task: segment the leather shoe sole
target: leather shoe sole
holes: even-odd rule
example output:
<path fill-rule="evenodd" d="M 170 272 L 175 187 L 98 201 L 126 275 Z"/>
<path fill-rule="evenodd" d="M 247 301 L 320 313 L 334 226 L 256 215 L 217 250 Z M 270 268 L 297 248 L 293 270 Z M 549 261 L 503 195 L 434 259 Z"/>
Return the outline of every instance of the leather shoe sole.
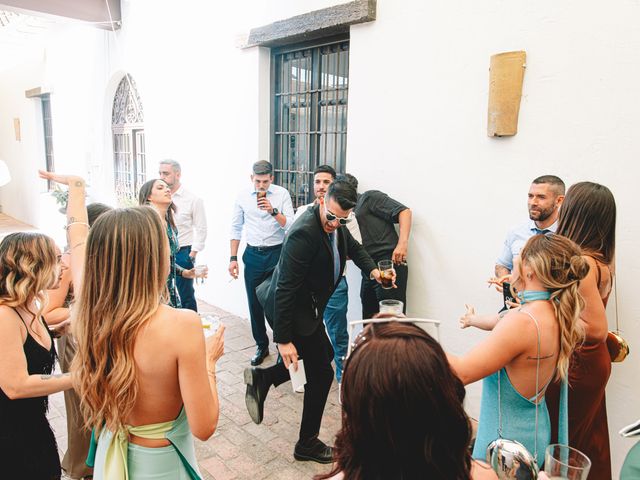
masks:
<path fill-rule="evenodd" d="M 246 368 L 244 371 L 244 382 L 247 386 L 245 397 L 245 403 L 249 414 L 254 423 L 258 424 L 262 423 L 264 411 L 264 403 L 269 386 L 267 385 L 261 385 L 260 373 L 258 369 L 252 368 Z"/>

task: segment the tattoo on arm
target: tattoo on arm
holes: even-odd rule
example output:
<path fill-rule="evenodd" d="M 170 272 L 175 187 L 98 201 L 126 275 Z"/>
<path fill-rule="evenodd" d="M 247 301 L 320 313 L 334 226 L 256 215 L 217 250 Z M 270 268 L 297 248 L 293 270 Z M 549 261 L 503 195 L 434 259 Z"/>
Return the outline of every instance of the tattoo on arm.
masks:
<path fill-rule="evenodd" d="M 78 180 L 78 181 L 75 182 L 75 186 L 78 187 L 82 187 L 84 186 L 84 182 Z"/>
<path fill-rule="evenodd" d="M 48 380 L 54 378 L 61 378 L 69 376 L 71 374 L 68 372 L 66 373 L 58 374 L 46 375 L 42 375 L 39 377 L 43 380 Z"/>

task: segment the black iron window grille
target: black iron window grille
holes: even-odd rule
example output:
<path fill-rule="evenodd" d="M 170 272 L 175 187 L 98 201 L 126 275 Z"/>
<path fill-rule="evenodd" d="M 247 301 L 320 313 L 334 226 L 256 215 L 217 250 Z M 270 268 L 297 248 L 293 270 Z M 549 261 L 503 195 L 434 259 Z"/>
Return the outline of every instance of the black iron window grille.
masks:
<path fill-rule="evenodd" d="M 340 173 L 345 171 L 346 164 L 349 48 L 349 40 L 342 40 L 303 48 L 274 50 L 272 59 L 274 82 L 272 161 L 275 173 L 275 183 L 288 189 L 295 208 L 313 200 L 313 171 L 318 165 L 325 164 L 331 165 Z"/>

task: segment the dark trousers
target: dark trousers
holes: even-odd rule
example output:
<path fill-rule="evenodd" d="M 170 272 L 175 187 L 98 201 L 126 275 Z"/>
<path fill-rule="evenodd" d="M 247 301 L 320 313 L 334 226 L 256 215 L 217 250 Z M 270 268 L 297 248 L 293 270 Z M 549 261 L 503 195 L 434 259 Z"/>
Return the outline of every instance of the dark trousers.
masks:
<path fill-rule="evenodd" d="M 177 287 L 181 302 L 182 308 L 189 309 L 197 312 L 197 303 L 195 298 L 194 283 L 193 279 L 184 278 L 177 274 L 176 279 Z M 189 270 L 194 267 L 193 261 L 189 255 L 191 251 L 191 246 L 185 246 L 180 248 L 176 255 L 176 263 L 182 267 Z"/>
<path fill-rule="evenodd" d="M 281 245 L 273 247 L 262 248 L 247 246 L 243 255 L 244 269 L 245 267 L 244 276 L 245 285 L 248 301 L 252 333 L 258 348 L 267 348 L 269 343 L 269 339 L 266 332 L 266 323 L 263 309 L 256 295 L 256 289 L 274 270 L 279 260 L 281 249 Z"/>
<path fill-rule="evenodd" d="M 405 265 L 394 265 L 396 273 L 396 282 L 397 288 L 387 289 L 383 289 L 375 280 L 371 280 L 363 274 L 362 279 L 360 297 L 361 295 L 363 319 L 373 318 L 373 315 L 379 312 L 379 301 L 386 299 L 393 299 L 402 301 L 404 305 L 403 310 L 406 314 L 407 301 L 406 303 L 406 294 L 408 275 L 408 267 Z"/>
<path fill-rule="evenodd" d="M 304 365 L 307 382 L 305 386 L 302 417 L 299 435 L 299 439 L 303 441 L 317 436 L 319 432 L 324 409 L 333 378 L 334 373 L 331 364 L 334 353 L 325 331 L 324 325 L 320 322 L 314 333 L 308 336 L 294 335 L 293 342 L 298 353 L 298 357 L 304 360 Z M 290 380 L 289 373 L 282 362 L 280 362 L 264 370 L 275 387 Z"/>

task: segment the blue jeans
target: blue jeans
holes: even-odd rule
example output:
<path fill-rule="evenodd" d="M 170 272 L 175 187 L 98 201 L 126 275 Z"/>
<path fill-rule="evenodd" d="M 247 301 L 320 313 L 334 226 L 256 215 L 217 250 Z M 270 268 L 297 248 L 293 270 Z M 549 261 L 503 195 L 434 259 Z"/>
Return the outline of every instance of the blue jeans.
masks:
<path fill-rule="evenodd" d="M 177 275 L 176 278 L 176 284 L 181 302 L 181 307 L 185 309 L 190 309 L 197 312 L 197 305 L 195 297 L 194 284 L 194 280 Z M 184 268 L 189 270 L 194 267 L 193 261 L 189 255 L 191 251 L 191 246 L 186 246 L 179 249 L 176 255 L 176 264 Z"/>
<path fill-rule="evenodd" d="M 324 322 L 334 350 L 334 359 L 336 367 L 336 379 L 339 384 L 341 381 L 343 366 L 343 359 L 347 352 L 349 337 L 347 330 L 348 284 L 344 275 L 330 298 L 324 312 Z"/>

